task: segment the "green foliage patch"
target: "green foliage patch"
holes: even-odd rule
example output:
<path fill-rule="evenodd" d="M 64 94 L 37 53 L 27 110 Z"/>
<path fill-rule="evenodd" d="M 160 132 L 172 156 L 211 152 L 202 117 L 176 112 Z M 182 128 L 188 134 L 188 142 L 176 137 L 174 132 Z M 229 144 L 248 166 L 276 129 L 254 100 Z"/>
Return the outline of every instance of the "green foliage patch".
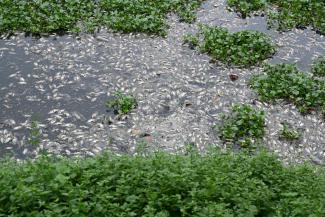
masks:
<path fill-rule="evenodd" d="M 39 127 L 39 123 L 36 121 L 32 121 L 31 126 L 30 133 L 28 134 L 30 134 L 28 139 L 28 143 L 32 145 L 39 145 L 41 141 L 41 132 Z"/>
<path fill-rule="evenodd" d="M 266 0 L 227 0 L 228 5 L 231 7 L 235 8 L 238 13 L 240 13 L 243 18 L 247 17 L 248 15 L 254 11 L 259 11 L 257 10 L 265 9 L 267 4 L 266 5 Z"/>
<path fill-rule="evenodd" d="M 110 109 L 113 109 L 116 114 L 124 115 L 127 114 L 137 107 L 137 103 L 136 99 L 132 96 L 130 95 L 126 95 L 120 92 L 117 92 L 115 95 L 115 99 L 107 101 L 106 103 L 106 107 Z"/>
<path fill-rule="evenodd" d="M 56 159 L 44 157 L 33 162 L 17 163 L 9 161 L 2 161 L 0 168 L 0 216 L 14 216 L 18 217 L 29 216 L 94 216 L 98 217 L 105 216 L 115 217 L 128 216 L 161 217 L 236 217 L 273 216 L 283 217 L 304 216 L 322 217 L 325 213 L 325 176 L 324 171 L 307 165 L 283 167 L 279 160 L 267 153 L 262 153 L 252 156 L 242 153 L 237 154 L 212 152 L 202 156 L 193 150 L 190 154 L 181 155 L 158 153 L 145 157 L 118 156 L 106 154 L 93 158 L 76 160 L 70 159 Z"/>
<path fill-rule="evenodd" d="M 0 33 L 21 31 L 39 34 L 61 31 L 68 31 L 77 32 L 81 31 L 92 32 L 97 28 L 102 26 L 106 26 L 113 30 L 124 32 L 140 32 L 152 34 L 165 35 L 167 27 L 166 18 L 167 13 L 176 12 L 179 16 L 181 21 L 192 22 L 195 20 L 195 11 L 201 4 L 203 0 L 101 0 L 99 1 L 91 0 L 0 0 Z"/>
<path fill-rule="evenodd" d="M 242 147 L 247 147 L 249 148 L 258 143 L 263 137 L 265 132 L 264 127 L 265 129 L 265 115 L 263 111 L 259 111 L 255 109 L 248 105 L 235 105 L 232 109 L 231 113 L 227 115 L 224 114 L 222 117 L 222 124 L 214 126 L 217 130 L 221 140 L 225 142 L 230 142 L 235 144 L 239 144 Z"/>
<path fill-rule="evenodd" d="M 276 52 L 276 48 L 272 43 L 270 38 L 263 33 L 257 31 L 249 30 L 242 31 L 231 34 L 227 29 L 221 27 L 217 27 L 201 26 L 200 31 L 195 37 L 190 35 L 186 36 L 184 42 L 190 44 L 190 46 L 198 46 L 201 51 L 207 53 L 215 60 L 222 61 L 220 62 L 241 66 L 249 66 L 256 65 L 262 61 L 272 56 Z"/>
<path fill-rule="evenodd" d="M 287 123 L 282 123 L 282 127 L 283 127 L 280 132 L 280 139 L 283 139 L 291 141 L 295 140 L 299 140 L 301 138 L 301 134 L 298 130 L 291 126 Z"/>
<path fill-rule="evenodd" d="M 81 21 L 86 22 L 94 15 L 95 5 L 93 0 L 67 0 L 65 1 L 49 0 L 0 0 L 0 33 L 8 32 L 21 31 L 35 33 L 45 33 L 59 31 L 68 31 L 66 30 L 78 31 L 77 22 Z"/>
<path fill-rule="evenodd" d="M 322 56 L 320 57 L 314 61 L 312 68 L 312 72 L 314 76 L 319 77 L 325 77 L 325 56 Z"/>
<path fill-rule="evenodd" d="M 311 26 L 316 30 L 325 35 L 325 2 L 321 0 L 279 0 L 228 0 L 229 7 L 234 7 L 236 11 L 237 11 L 244 17 L 248 16 L 251 12 L 260 10 L 264 10 L 268 15 L 268 19 L 270 26 L 275 26 L 278 30 L 283 31 L 288 30 L 294 28 L 300 28 L 304 27 Z"/>
<path fill-rule="evenodd" d="M 253 77 L 250 83 L 252 88 L 257 91 L 263 101 L 273 101 L 277 99 L 282 99 L 287 100 L 295 104 L 302 113 L 307 113 L 313 110 L 319 110 L 323 114 L 325 114 L 325 79 L 317 79 L 306 73 L 299 71 L 295 65 L 287 64 L 281 64 L 277 65 L 268 65 L 264 67 L 264 74 Z"/>

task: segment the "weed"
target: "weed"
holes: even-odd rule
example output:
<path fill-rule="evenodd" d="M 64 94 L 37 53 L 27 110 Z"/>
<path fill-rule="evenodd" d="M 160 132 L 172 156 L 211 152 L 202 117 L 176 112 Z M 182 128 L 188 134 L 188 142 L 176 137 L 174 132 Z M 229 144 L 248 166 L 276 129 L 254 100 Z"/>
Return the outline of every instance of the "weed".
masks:
<path fill-rule="evenodd" d="M 28 143 L 32 145 L 38 145 L 40 144 L 41 132 L 39 127 L 39 123 L 36 121 L 32 121 L 31 125 L 30 134 L 28 139 Z"/>
<path fill-rule="evenodd" d="M 281 131 L 280 132 L 280 139 L 291 140 L 289 141 L 298 140 L 301 138 L 301 133 L 296 129 L 292 127 L 287 123 L 282 123 L 282 127 L 283 127 Z"/>
<path fill-rule="evenodd" d="M 251 1 L 243 0 L 227 0 L 229 6 L 235 8 L 237 12 L 239 12 L 243 18 L 246 18 L 251 12 L 260 10 L 265 8 L 266 6 L 266 1 L 264 0 L 249 0 Z"/>
<path fill-rule="evenodd" d="M 193 49 L 198 46 L 199 46 L 200 43 L 199 38 L 193 35 L 185 35 L 183 40 L 185 44 L 188 44 L 189 45 L 191 49 Z"/>
<path fill-rule="evenodd" d="M 46 157 L 30 162 L 18 163 L 11 161 L 0 161 L 0 216 L 94 216 L 98 217 L 107 216 L 115 217 L 122 216 L 138 216 L 203 217 L 221 216 L 226 217 L 241 216 L 245 217 L 262 216 L 311 216 L 320 217 L 324 216 L 325 210 L 324 206 L 325 178 L 324 171 L 308 165 L 294 166 L 283 166 L 277 158 L 264 152 L 252 156 L 241 153 L 222 153 L 215 151 L 202 155 L 190 152 L 185 155 L 158 153 L 147 156 L 119 156 L 108 154 L 86 159 L 57 159 Z"/>
<path fill-rule="evenodd" d="M 295 65 L 287 64 L 281 64 L 279 65 L 268 65 L 264 67 L 264 74 L 262 75 L 254 76 L 251 80 L 250 84 L 252 88 L 258 92 L 260 96 L 262 101 L 274 101 L 278 99 L 282 99 L 287 100 L 295 104 L 302 113 L 307 113 L 313 110 L 319 110 L 325 115 L 325 79 L 316 79 L 306 73 L 299 71 Z"/>
<path fill-rule="evenodd" d="M 269 25 L 277 28 L 278 30 L 283 31 L 288 30 L 294 28 L 304 28 L 308 26 L 312 26 L 315 30 L 321 32 L 319 33 L 325 34 L 325 2 L 320 0 L 289 0 L 291 1 L 276 0 L 228 0 L 228 4 L 241 14 L 244 18 L 254 11 L 263 10 L 268 14 L 268 21 Z"/>
<path fill-rule="evenodd" d="M 63 1 L 51 0 L 0 0 L 0 33 L 8 32 L 21 31 L 39 34 L 60 31 L 66 31 L 79 32 L 83 30 L 87 32 L 92 32 L 102 26 L 106 26 L 113 30 L 127 33 L 130 32 L 140 32 L 152 34 L 165 35 L 167 27 L 166 20 L 167 13 L 172 12 L 176 12 L 182 21 L 191 22 L 195 21 L 195 11 L 201 4 L 203 0 L 159 0 L 155 1 L 151 0 L 102 0 L 98 1 L 90 0 L 67 0 Z"/>
<path fill-rule="evenodd" d="M 240 66 L 248 66 L 255 65 L 266 59 L 270 57 L 274 54 L 276 50 L 269 37 L 268 37 L 263 33 L 251 30 L 247 30 L 234 33 L 235 34 L 230 34 L 226 28 L 217 27 L 201 26 L 200 31 L 196 36 L 186 36 L 185 42 L 190 43 L 191 46 L 198 46 L 201 51 L 207 53 L 214 59 L 228 64 L 232 64 Z"/>
<path fill-rule="evenodd" d="M 110 109 L 113 109 L 116 114 L 124 115 L 129 113 L 131 110 L 136 108 L 137 107 L 137 103 L 135 98 L 133 96 L 122 94 L 124 93 L 118 92 L 115 95 L 115 99 L 111 100 L 106 102 L 106 107 Z"/>
<path fill-rule="evenodd" d="M 312 72 L 314 76 L 319 77 L 325 77 L 325 56 L 323 56 L 319 57 L 316 61 L 314 61 L 312 68 Z"/>
<path fill-rule="evenodd" d="M 60 1 L 54 0 L 30 0 L 32 1 L 22 0 L 19 1 L 15 0 L 0 0 L 0 33 L 6 32 L 21 31 L 29 32 L 38 34 L 45 32 L 65 31 L 73 29 L 78 32 L 76 26 L 77 22 L 89 19 L 93 14 L 95 5 L 93 0 L 83 0 L 85 1 L 75 0 Z"/>
<path fill-rule="evenodd" d="M 251 147 L 256 144 L 264 135 L 265 119 L 265 115 L 263 111 L 259 111 L 255 109 L 248 105 L 234 105 L 230 114 L 222 116 L 222 122 L 220 126 L 214 126 L 217 130 L 221 140 L 225 142 L 230 142 L 235 144 L 239 144 L 242 147 Z"/>

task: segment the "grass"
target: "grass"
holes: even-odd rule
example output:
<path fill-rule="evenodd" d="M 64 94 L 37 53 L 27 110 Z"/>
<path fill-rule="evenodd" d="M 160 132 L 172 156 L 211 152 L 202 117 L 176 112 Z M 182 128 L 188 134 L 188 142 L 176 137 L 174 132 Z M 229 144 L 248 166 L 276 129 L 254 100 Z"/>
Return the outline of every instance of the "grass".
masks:
<path fill-rule="evenodd" d="M 113 109 L 113 111 L 117 114 L 121 115 L 125 115 L 131 112 L 131 110 L 136 108 L 137 107 L 137 103 L 136 99 L 132 96 L 130 95 L 126 95 L 120 92 L 117 92 L 115 95 L 115 99 L 107 101 L 106 103 L 106 107 L 109 109 Z"/>
<path fill-rule="evenodd" d="M 232 7 L 244 17 L 248 16 L 254 11 L 264 10 L 267 13 L 269 25 L 275 27 L 281 31 L 285 31 L 294 28 L 303 28 L 311 26 L 317 31 L 322 34 L 325 34 L 325 2 L 321 0 L 291 0 L 289 1 L 277 0 L 228 0 L 228 5 Z"/>
<path fill-rule="evenodd" d="M 258 64 L 264 60 L 270 57 L 275 53 L 276 49 L 272 43 L 269 37 L 263 33 L 257 31 L 249 30 L 242 31 L 231 34 L 227 29 L 221 27 L 217 27 L 201 26 L 200 31 L 196 36 L 192 35 L 185 36 L 184 42 L 189 44 L 192 47 L 198 47 L 201 51 L 209 54 L 213 59 L 224 63 L 229 64 L 246 67 Z"/>
<path fill-rule="evenodd" d="M 10 161 L 2 161 L 0 168 L 0 216 L 95 216 L 99 217 L 104 216 L 116 217 L 127 216 L 162 217 L 207 217 L 211 216 L 234 217 L 274 216 L 290 217 L 295 216 L 305 216 L 322 217 L 325 213 L 325 176 L 324 171 L 308 165 L 292 166 L 283 166 L 277 158 L 269 154 L 262 152 L 256 155 L 224 153 L 213 151 L 201 156 L 195 150 L 186 155 L 158 153 L 145 157 L 141 156 L 118 156 L 107 154 L 92 158 L 76 160 L 70 159 L 57 159 L 46 157 L 33 161 L 29 161 L 21 164 Z"/>
<path fill-rule="evenodd" d="M 264 67 L 264 74 L 256 76 L 251 79 L 251 86 L 260 96 L 261 100 L 266 101 L 274 101 L 278 99 L 282 99 L 291 102 L 296 105 L 300 112 L 304 113 L 308 113 L 315 110 L 321 112 L 324 116 L 325 112 L 325 79 L 318 79 L 306 73 L 299 71 L 295 65 L 287 64 L 280 64 L 278 65 L 268 65 Z"/>
<path fill-rule="evenodd" d="M 264 127 L 265 129 L 265 115 L 263 111 L 259 111 L 255 109 L 248 105 L 234 105 L 230 114 L 223 114 L 222 118 L 222 122 L 220 125 L 216 125 L 215 128 L 216 128 L 220 138 L 224 142 L 230 142 L 234 144 L 238 144 L 242 147 L 252 148 L 252 146 L 257 144 L 263 137 L 265 132 Z"/>
<path fill-rule="evenodd" d="M 166 20 L 167 13 L 174 12 L 178 14 L 181 21 L 192 22 L 195 20 L 195 11 L 201 4 L 204 0 L 108 0 L 103 0 L 99 1 L 89 0 L 59 0 L 0 0 L 0 34 L 10 32 L 20 31 L 37 34 L 56 32 L 67 32 L 65 31 L 78 32 L 83 31 L 91 33 L 102 26 L 106 26 L 113 30 L 126 33 L 133 32 L 139 32 L 160 35 L 165 35 L 168 27 Z"/>

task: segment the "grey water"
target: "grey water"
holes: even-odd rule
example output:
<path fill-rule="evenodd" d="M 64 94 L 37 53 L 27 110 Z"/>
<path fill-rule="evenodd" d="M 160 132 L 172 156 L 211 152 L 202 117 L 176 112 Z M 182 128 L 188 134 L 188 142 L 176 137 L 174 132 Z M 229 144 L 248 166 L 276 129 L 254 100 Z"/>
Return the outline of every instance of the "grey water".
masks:
<path fill-rule="evenodd" d="M 260 31 L 269 35 L 279 48 L 277 54 L 268 61 L 272 64 L 283 63 L 296 63 L 301 70 L 308 72 L 314 59 L 325 54 L 325 38 L 310 29 L 289 31 L 281 33 L 267 27 L 266 17 L 256 16 L 243 20 L 234 13 L 227 11 L 224 1 L 207 1 L 198 12 L 198 22 L 191 25 L 180 23 L 171 16 L 171 28 L 167 39 L 142 35 L 133 35 L 113 34 L 105 31 L 92 35 L 83 34 L 79 36 L 69 35 L 60 36 L 54 35 L 39 38 L 27 37 L 20 33 L 8 39 L 0 39 L 0 157 L 8 155 L 16 158 L 33 157 L 43 150 L 48 150 L 56 154 L 69 155 L 95 154 L 107 148 L 125 152 L 131 151 L 142 135 L 150 135 L 145 138 L 158 144 L 184 143 L 192 136 L 194 141 L 209 144 L 217 139 L 209 129 L 214 120 L 214 115 L 238 98 L 230 96 L 220 99 L 219 108 L 209 106 L 214 99 L 207 90 L 207 97 L 202 99 L 202 105 L 195 105 L 200 94 L 195 90 L 210 88 L 213 93 L 221 91 L 232 91 L 239 87 L 234 83 L 227 81 L 227 77 L 216 71 L 224 70 L 237 71 L 237 68 L 225 69 L 209 64 L 209 58 L 194 52 L 182 45 L 182 38 L 185 34 L 195 31 L 198 23 L 225 27 L 234 32 L 247 29 Z M 105 103 L 117 90 L 134 94 L 139 98 L 140 106 L 131 116 L 121 120 L 105 107 Z M 319 122 L 302 117 L 295 113 L 278 116 L 273 108 L 265 107 L 276 120 L 284 117 L 289 119 L 301 121 L 305 126 L 310 128 L 310 134 L 306 135 L 306 143 L 314 144 L 318 142 L 321 148 L 305 147 L 304 152 L 324 153 L 325 137 L 318 137 L 322 134 L 322 129 L 314 129 Z M 38 147 L 27 143 L 31 132 L 31 124 L 34 120 L 38 122 L 42 140 Z M 245 101 L 252 100 L 254 96 L 249 90 L 239 100 Z M 186 126 L 193 126 L 194 119 L 202 130 L 197 133 L 195 127 L 189 131 Z M 189 105 L 186 110 L 183 116 L 183 103 Z M 245 80 L 251 74 L 244 72 L 242 76 Z M 219 90 L 212 89 L 217 85 L 225 85 Z M 209 77 L 220 79 L 222 82 L 212 81 Z M 212 115 L 205 119 L 204 114 Z M 271 131 L 269 137 L 275 138 Z"/>

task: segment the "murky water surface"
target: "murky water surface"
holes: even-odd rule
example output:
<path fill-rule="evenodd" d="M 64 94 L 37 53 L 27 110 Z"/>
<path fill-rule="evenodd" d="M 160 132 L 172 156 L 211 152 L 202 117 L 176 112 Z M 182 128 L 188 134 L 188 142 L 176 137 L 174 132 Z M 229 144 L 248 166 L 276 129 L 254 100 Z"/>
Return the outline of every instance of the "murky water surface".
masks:
<path fill-rule="evenodd" d="M 267 117 L 267 134 L 264 140 L 266 146 L 281 156 L 284 160 L 300 162 L 307 159 L 319 163 L 325 160 L 325 122 L 316 114 L 301 116 L 293 105 L 282 102 L 274 105 L 259 102 L 255 93 L 246 84 L 252 75 L 261 72 L 260 68 L 245 69 L 231 68 L 211 63 L 209 57 L 191 50 L 182 43 L 183 35 L 197 31 L 197 24 L 202 23 L 226 27 L 233 32 L 246 29 L 258 30 L 267 33 L 279 47 L 278 52 L 269 62 L 274 63 L 296 63 L 301 70 L 309 71 L 312 60 L 321 55 L 325 55 L 325 38 L 308 29 L 279 33 L 273 30 L 267 30 L 266 17 L 254 17 L 244 20 L 239 18 L 235 13 L 227 11 L 224 1 L 208 0 L 198 12 L 198 21 L 192 25 L 179 23 L 176 16 L 170 15 L 170 30 L 167 38 L 152 37 L 144 35 L 127 35 L 110 33 L 104 30 L 95 35 L 67 36 L 52 36 L 39 38 L 27 38 L 22 34 L 0 41 L 0 156 L 10 155 L 17 158 L 34 157 L 43 151 L 55 154 L 72 155 L 93 155 L 107 149 L 119 152 L 133 152 L 137 144 L 145 142 L 152 148 L 160 148 L 173 151 L 192 141 L 202 149 L 208 145 L 221 143 L 212 128 L 220 118 L 220 113 L 229 111 L 233 103 L 249 103 L 266 111 Z M 127 117 L 119 118 L 105 108 L 105 103 L 118 90 L 134 95 L 137 99 L 140 106 Z M 303 140 L 292 143 L 278 140 L 278 133 L 284 120 L 303 130 Z M 32 121 L 38 121 L 42 142 L 38 146 L 28 144 Z M 229 74 L 239 75 L 239 80 L 234 82 L 229 79 Z"/>

